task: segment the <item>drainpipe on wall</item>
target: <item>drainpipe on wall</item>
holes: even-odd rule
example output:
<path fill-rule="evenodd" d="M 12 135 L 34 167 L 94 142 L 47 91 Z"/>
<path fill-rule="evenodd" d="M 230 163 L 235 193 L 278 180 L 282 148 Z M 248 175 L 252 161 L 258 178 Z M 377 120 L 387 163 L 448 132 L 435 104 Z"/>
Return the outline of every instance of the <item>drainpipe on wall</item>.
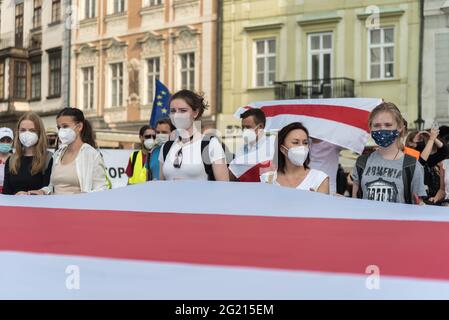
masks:
<path fill-rule="evenodd" d="M 68 22 L 70 22 L 72 18 L 72 14 L 71 10 L 72 0 L 65 0 L 63 5 L 64 11 L 63 18 L 64 16 L 63 24 L 64 30 L 63 41 L 62 64 L 63 68 L 62 79 L 63 83 L 62 84 L 63 107 L 69 107 L 70 105 L 71 76 L 71 32 L 72 32 L 71 28 L 72 24 Z"/>
<path fill-rule="evenodd" d="M 216 80 L 216 111 L 217 115 L 222 113 L 222 53 L 223 53 L 222 49 L 223 27 L 223 0 L 217 0 L 217 24 L 216 28 L 217 32 L 216 43 L 217 65 Z"/>
<path fill-rule="evenodd" d="M 424 0 L 420 0 L 420 23 L 419 46 L 419 60 L 418 83 L 418 117 L 415 121 L 416 128 L 419 130 L 423 130 L 425 122 L 422 118 L 422 94 L 423 72 L 423 58 L 424 36 L 424 28 L 425 24 L 424 7 Z"/>

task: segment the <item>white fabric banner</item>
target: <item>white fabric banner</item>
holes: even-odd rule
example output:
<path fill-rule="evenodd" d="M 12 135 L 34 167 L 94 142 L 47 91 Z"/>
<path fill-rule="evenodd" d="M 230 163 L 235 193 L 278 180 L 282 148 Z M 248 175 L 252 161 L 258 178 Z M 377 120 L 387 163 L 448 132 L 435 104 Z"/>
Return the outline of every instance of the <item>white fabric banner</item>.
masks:
<path fill-rule="evenodd" d="M 236 183 L 179 181 L 173 182 L 157 181 L 103 192 L 70 196 L 0 196 L 0 298 L 5 299 L 336 299 L 449 299 L 449 214 L 447 208 L 393 204 L 336 197 L 257 183 Z"/>
<path fill-rule="evenodd" d="M 104 149 L 100 149 L 100 151 L 103 156 L 104 160 L 107 170 L 108 176 L 112 184 L 112 188 L 119 188 L 127 186 L 128 178 L 125 172 L 129 159 L 131 155 L 134 150 L 122 150 Z"/>

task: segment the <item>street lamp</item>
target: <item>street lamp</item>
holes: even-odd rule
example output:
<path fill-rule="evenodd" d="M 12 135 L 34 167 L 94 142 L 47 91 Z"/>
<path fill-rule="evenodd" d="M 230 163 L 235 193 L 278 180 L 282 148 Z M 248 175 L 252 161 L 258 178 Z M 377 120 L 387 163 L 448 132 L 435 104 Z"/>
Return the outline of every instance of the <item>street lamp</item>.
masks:
<path fill-rule="evenodd" d="M 424 36 L 424 25 L 425 21 L 424 8 L 424 0 L 420 0 L 420 22 L 419 45 L 419 63 L 418 68 L 419 66 L 418 73 L 418 97 L 417 101 L 418 105 L 418 118 L 414 122 L 417 130 L 421 131 L 424 127 L 424 121 L 422 118 L 422 95 L 423 73 L 423 58 Z"/>
<path fill-rule="evenodd" d="M 425 121 L 420 117 L 418 119 L 414 121 L 416 130 L 420 131 L 424 130 Z"/>

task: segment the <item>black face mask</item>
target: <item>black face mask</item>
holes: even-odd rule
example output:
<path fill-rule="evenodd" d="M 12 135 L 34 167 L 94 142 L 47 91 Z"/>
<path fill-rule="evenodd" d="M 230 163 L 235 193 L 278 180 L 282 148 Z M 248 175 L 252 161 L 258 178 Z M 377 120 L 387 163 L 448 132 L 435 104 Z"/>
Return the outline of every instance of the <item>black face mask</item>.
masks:
<path fill-rule="evenodd" d="M 419 141 L 421 142 L 417 142 L 417 145 L 415 149 L 420 152 L 421 152 L 425 149 L 426 145 L 427 144 L 423 141 Z"/>

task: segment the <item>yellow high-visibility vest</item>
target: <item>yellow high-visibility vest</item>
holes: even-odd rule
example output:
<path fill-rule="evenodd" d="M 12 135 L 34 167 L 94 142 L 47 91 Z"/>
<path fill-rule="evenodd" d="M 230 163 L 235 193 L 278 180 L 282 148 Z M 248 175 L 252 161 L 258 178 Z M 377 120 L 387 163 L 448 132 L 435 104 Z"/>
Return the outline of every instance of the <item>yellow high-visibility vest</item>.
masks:
<path fill-rule="evenodd" d="M 147 180 L 147 170 L 144 165 L 142 161 L 143 159 L 143 155 L 142 150 L 140 150 L 137 155 L 135 162 L 133 166 L 133 173 L 132 177 L 129 178 L 128 183 L 129 185 L 136 184 L 145 183 Z M 133 156 L 134 152 L 132 155 L 131 153 L 130 160 L 132 164 Z"/>

